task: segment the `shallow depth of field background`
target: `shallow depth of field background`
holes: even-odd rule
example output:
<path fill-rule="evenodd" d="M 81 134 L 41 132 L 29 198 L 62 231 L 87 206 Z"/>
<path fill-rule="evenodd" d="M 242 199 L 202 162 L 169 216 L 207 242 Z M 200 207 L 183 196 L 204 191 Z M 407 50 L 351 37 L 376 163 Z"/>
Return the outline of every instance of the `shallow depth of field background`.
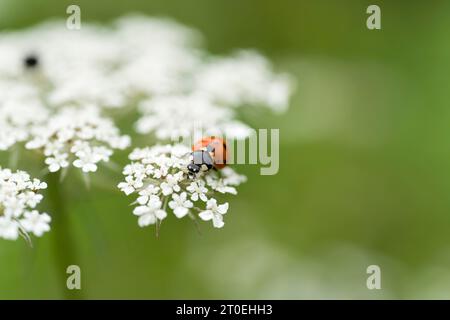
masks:
<path fill-rule="evenodd" d="M 263 110 L 258 114 L 242 115 L 254 128 L 280 128 L 280 172 L 274 176 L 260 176 L 258 166 L 242 166 L 236 169 L 248 175 L 249 181 L 240 187 L 238 196 L 224 197 L 231 204 L 224 229 L 215 231 L 209 223 L 202 223 L 200 236 L 189 219 L 180 220 L 170 217 L 163 222 L 160 239 L 155 239 L 154 228 L 139 228 L 127 198 L 114 188 L 122 175 L 103 167 L 95 174 L 93 187 L 88 191 L 76 175 L 69 176 L 62 186 L 68 197 L 66 203 L 70 213 L 70 235 L 82 273 L 82 298 L 164 299 L 169 298 L 374 298 L 450 298 L 450 40 L 450 3 L 446 1 L 261 1 L 196 0 L 192 1 L 122 1 L 0 0 L 0 30 L 30 26 L 51 17 L 65 18 L 68 4 L 80 4 L 83 21 L 109 21 L 130 11 L 169 17 L 200 30 L 210 51 L 217 54 L 226 54 L 237 48 L 254 48 L 269 56 L 277 70 L 291 72 L 297 79 L 297 89 L 288 112 L 280 116 Z M 29 248 L 24 241 L 0 241 L 0 298 L 66 298 L 63 279 L 57 276 L 56 250 L 53 231 L 34 241 L 34 249 Z M 366 7 L 371 4 L 380 4 L 382 12 L 382 31 L 369 31 L 366 27 Z M 382 272 L 382 290 L 367 290 L 366 285 L 366 267 L 372 264 L 380 265 Z M 20 167 L 38 174 L 29 153 L 21 153 Z M 124 151 L 113 158 L 122 166 L 127 160 Z M 146 138 L 135 140 L 135 146 L 145 146 Z M 7 166 L 7 154 L 2 154 L 0 165 Z M 130 123 L 118 123 L 125 129 Z"/>

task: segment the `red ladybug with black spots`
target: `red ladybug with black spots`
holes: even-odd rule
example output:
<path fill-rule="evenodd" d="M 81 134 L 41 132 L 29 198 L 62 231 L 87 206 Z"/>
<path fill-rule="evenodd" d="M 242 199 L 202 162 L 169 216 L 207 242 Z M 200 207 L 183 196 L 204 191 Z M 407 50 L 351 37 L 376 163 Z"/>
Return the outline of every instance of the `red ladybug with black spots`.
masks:
<path fill-rule="evenodd" d="M 200 140 L 192 146 L 192 159 L 187 168 L 190 175 L 193 176 L 200 172 L 204 172 L 208 171 L 212 169 L 221 169 L 226 166 L 227 160 L 227 147 L 226 143 L 223 139 L 216 137 L 212 136 L 210 137 L 205 137 Z"/>

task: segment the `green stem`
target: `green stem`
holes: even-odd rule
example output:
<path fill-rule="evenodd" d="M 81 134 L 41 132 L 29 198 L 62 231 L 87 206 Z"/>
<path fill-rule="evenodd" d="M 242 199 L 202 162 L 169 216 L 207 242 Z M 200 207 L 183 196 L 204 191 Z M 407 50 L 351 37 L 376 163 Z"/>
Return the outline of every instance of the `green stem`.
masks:
<path fill-rule="evenodd" d="M 74 289 L 70 291 L 67 287 L 67 279 L 70 275 L 66 273 L 67 267 L 71 265 L 79 265 L 80 263 L 76 256 L 76 252 L 71 233 L 70 223 L 64 195 L 63 185 L 60 179 L 60 172 L 55 173 L 50 173 L 47 175 L 48 191 L 47 197 L 51 204 L 52 226 L 52 237 L 55 255 L 56 265 L 56 270 L 58 277 L 58 281 L 62 290 L 64 297 L 68 299 L 82 299 L 81 290 Z"/>

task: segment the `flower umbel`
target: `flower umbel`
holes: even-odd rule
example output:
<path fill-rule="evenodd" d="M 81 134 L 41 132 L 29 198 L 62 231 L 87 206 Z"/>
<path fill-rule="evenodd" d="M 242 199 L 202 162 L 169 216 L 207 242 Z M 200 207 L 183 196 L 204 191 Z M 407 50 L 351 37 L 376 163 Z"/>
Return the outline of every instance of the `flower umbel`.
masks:
<path fill-rule="evenodd" d="M 48 166 L 49 172 L 55 172 L 66 167 L 71 163 L 86 173 L 96 171 L 98 162 L 108 162 L 110 157 L 113 153 L 113 149 L 123 149 L 129 146 L 130 142 L 130 137 L 120 134 L 112 121 L 99 115 L 99 109 L 93 107 L 77 108 L 73 108 L 65 108 L 49 119 L 48 123 L 34 128 L 31 133 L 31 140 L 26 143 L 26 149 L 37 149 L 42 151 L 46 157 L 45 162 Z"/>
<path fill-rule="evenodd" d="M 157 223 L 166 218 L 168 210 L 172 212 L 174 216 L 180 219 L 186 216 L 195 219 L 199 217 L 203 220 L 213 220 L 213 227 L 220 228 L 224 226 L 223 215 L 228 211 L 228 203 L 218 204 L 215 198 L 218 194 L 226 192 L 236 194 L 235 187 L 247 179 L 243 176 L 238 174 L 232 169 L 228 167 L 218 171 L 209 171 L 198 175 L 194 178 L 190 178 L 185 169 L 190 160 L 190 149 L 182 145 L 158 145 L 150 148 L 136 149 L 128 156 L 133 163 L 127 165 L 123 171 L 125 178 L 124 182 L 119 183 L 118 187 L 127 195 L 134 194 L 138 196 L 134 204 L 138 204 L 133 213 L 139 217 L 138 223 L 142 227 Z"/>
<path fill-rule="evenodd" d="M 235 119 L 234 110 L 221 107 L 216 103 L 212 102 L 208 96 L 200 94 L 194 94 L 190 95 L 175 95 L 156 97 L 142 101 L 140 105 L 140 110 L 142 115 L 136 124 L 136 129 L 139 133 L 144 134 L 153 132 L 158 139 L 166 139 L 191 136 L 195 130 L 200 129 L 212 133 L 216 130 L 220 130 L 226 136 L 240 139 L 245 138 L 250 134 L 249 127 Z M 183 123 L 182 127 L 179 123 Z"/>
<path fill-rule="evenodd" d="M 207 221 L 212 220 L 213 222 L 214 227 L 219 228 L 221 228 L 224 224 L 222 215 L 224 215 L 228 210 L 228 203 L 223 204 L 221 205 L 217 205 L 217 200 L 215 199 L 211 199 L 207 201 L 207 210 L 203 211 L 199 215 L 201 219 Z"/>
<path fill-rule="evenodd" d="M 286 111 L 294 83 L 288 74 L 276 72 L 269 60 L 256 52 L 243 50 L 221 57 L 210 54 L 202 44 L 201 35 L 196 31 L 170 20 L 131 15 L 118 19 L 109 26 L 83 23 L 83 29 L 73 32 L 67 29 L 65 21 L 48 22 L 20 32 L 0 32 L 0 150 L 12 149 L 11 164 L 17 159 L 21 147 L 39 152 L 44 158 L 42 165 L 50 172 L 61 172 L 61 178 L 71 165 L 84 173 L 97 172 L 100 164 L 109 162 L 114 152 L 127 148 L 130 144 L 130 136 L 120 134 L 119 126 L 125 125 L 113 116 L 136 116 L 134 131 L 140 134 L 153 135 L 159 144 L 197 136 L 225 136 L 230 139 L 245 139 L 252 134 L 252 129 L 239 118 L 244 108 L 265 106 L 274 111 Z M 185 172 L 190 159 L 190 148 L 177 144 L 136 149 L 128 156 L 131 161 L 123 170 L 124 180 L 117 185 L 127 195 L 136 196 L 134 212 L 141 227 L 156 224 L 158 229 L 161 221 L 171 214 L 178 218 L 188 217 L 212 222 L 214 227 L 220 228 L 224 225 L 223 216 L 228 210 L 228 204 L 218 200 L 218 196 L 237 193 L 236 187 L 247 179 L 229 167 L 200 173 L 193 176 Z M 43 199 L 36 191 L 42 188 L 40 182 L 32 181 L 22 172 L 12 173 L 5 169 L 0 180 L 0 237 L 11 239 L 30 233 L 39 236 L 49 229 L 50 217 L 33 209 Z"/>
<path fill-rule="evenodd" d="M 50 225 L 51 217 L 46 213 L 41 213 L 35 209 L 43 198 L 38 192 L 47 187 L 46 183 L 36 179 L 31 179 L 29 175 L 23 171 L 12 172 L 10 169 L 0 169 L 0 237 L 9 240 L 16 240 L 21 235 L 28 239 L 28 234 L 33 234 L 38 237 L 42 236 L 46 232 L 50 230 Z"/>

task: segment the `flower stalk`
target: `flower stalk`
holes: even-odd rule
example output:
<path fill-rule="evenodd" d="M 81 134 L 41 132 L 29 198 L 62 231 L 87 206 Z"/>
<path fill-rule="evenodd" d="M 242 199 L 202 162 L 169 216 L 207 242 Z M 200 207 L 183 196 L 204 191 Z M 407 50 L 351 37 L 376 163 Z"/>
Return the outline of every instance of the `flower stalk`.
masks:
<path fill-rule="evenodd" d="M 72 235 L 72 229 L 70 228 L 69 213 L 66 206 L 66 201 L 64 189 L 64 185 L 60 180 L 60 171 L 48 174 L 47 179 L 49 185 L 47 197 L 53 212 L 52 219 L 53 217 L 52 225 L 53 223 L 52 239 L 55 258 L 58 281 L 61 285 L 62 292 L 65 299 L 82 299 L 83 297 L 81 290 L 69 290 L 67 286 L 67 279 L 69 275 L 65 272 L 70 265 L 79 265 L 80 263 L 77 257 L 76 247 Z"/>

